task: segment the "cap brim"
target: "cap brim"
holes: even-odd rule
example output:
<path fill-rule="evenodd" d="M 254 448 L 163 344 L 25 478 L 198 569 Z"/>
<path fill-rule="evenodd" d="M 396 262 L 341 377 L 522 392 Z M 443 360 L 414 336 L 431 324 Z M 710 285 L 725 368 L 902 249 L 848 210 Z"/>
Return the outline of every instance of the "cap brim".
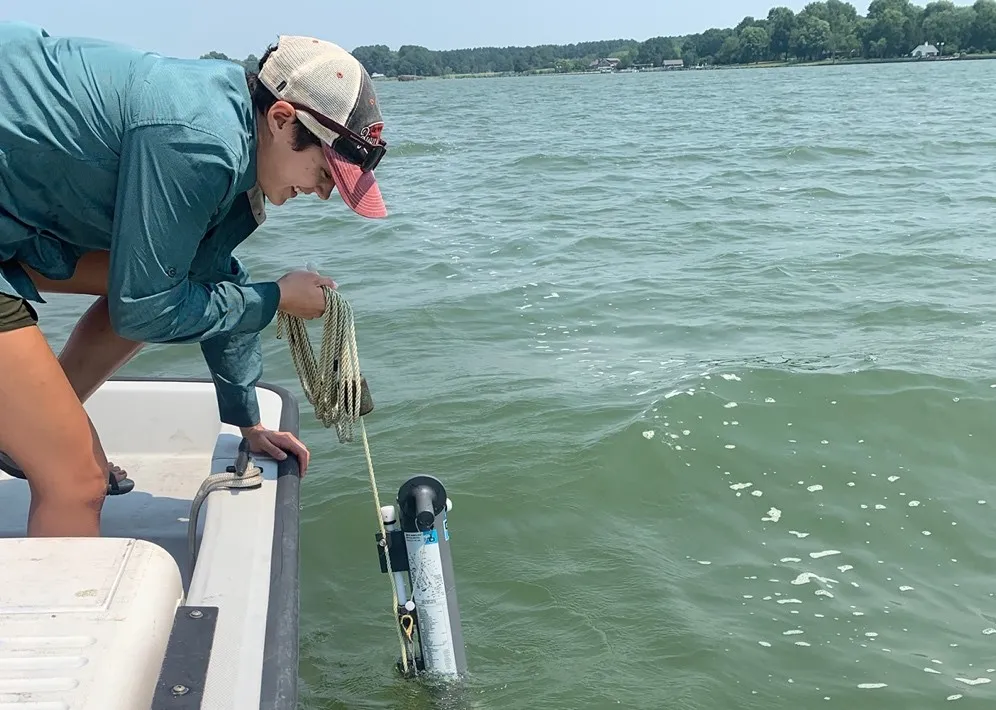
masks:
<path fill-rule="evenodd" d="M 345 203 L 356 213 L 367 218 L 383 218 L 387 216 L 386 206 L 372 171 L 364 173 L 360 167 L 348 161 L 332 150 L 327 144 L 323 144 L 324 152 L 339 193 Z"/>

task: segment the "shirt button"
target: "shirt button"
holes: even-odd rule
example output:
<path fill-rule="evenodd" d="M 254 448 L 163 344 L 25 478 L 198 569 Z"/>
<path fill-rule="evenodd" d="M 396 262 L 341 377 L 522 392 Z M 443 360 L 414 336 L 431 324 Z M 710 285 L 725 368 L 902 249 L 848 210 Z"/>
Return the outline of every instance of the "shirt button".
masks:
<path fill-rule="evenodd" d="M 169 267 L 166 272 L 169 277 L 172 278 L 176 276 L 176 269 L 172 267 Z"/>

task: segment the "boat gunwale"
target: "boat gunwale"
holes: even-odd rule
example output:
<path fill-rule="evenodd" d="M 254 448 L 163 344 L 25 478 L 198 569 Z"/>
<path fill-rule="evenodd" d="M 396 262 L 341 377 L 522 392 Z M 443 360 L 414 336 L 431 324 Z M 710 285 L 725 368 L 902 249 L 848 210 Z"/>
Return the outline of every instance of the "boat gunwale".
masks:
<path fill-rule="evenodd" d="M 300 588 L 299 570 L 300 540 L 300 467 L 295 456 L 277 462 L 277 476 L 267 611 L 260 685 L 260 710 L 296 710 L 298 699 Z M 297 398 L 286 388 L 266 382 L 257 382 L 255 388 L 274 392 L 281 400 L 280 429 L 299 437 L 300 413 Z M 121 376 L 108 379 L 114 382 L 167 382 L 214 385 L 210 378 L 154 376 Z"/>

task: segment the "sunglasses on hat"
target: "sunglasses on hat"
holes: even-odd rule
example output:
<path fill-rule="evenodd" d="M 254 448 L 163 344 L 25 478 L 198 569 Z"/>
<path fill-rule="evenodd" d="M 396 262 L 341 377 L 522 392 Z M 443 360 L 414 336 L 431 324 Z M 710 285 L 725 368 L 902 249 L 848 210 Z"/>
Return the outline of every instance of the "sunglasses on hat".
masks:
<path fill-rule="evenodd" d="M 340 137 L 331 144 L 332 150 L 349 162 L 360 167 L 364 173 L 373 171 L 386 153 L 387 143 L 382 139 L 377 139 L 376 143 L 371 142 L 325 115 L 307 106 L 294 102 L 288 102 L 295 110 L 304 111 L 314 118 L 320 125 L 336 133 Z"/>

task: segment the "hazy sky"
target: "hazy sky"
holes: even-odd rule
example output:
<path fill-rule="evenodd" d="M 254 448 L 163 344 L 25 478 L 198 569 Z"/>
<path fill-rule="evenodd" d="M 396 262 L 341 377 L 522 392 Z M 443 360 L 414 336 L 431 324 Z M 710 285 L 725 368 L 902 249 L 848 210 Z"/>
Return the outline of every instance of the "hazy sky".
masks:
<path fill-rule="evenodd" d="M 781 4 L 800 11 L 807 0 L 627 0 L 620 2 L 585 0 L 511 0 L 483 3 L 476 10 L 468 0 L 382 0 L 372 5 L 310 0 L 173 0 L 169 2 L 141 0 L 0 0 L 0 18 L 30 21 L 46 28 L 51 34 L 101 37 L 176 56 L 195 57 L 213 49 L 238 58 L 260 53 L 280 34 L 305 34 L 328 39 L 350 49 L 358 45 L 385 44 L 396 50 L 400 44 L 418 44 L 432 49 L 569 43 L 620 38 L 643 40 L 653 36 L 696 33 L 711 27 L 734 27 L 745 16 L 765 17 L 770 6 Z M 867 1 L 853 2 L 860 14 L 867 12 Z M 956 0 L 956 4 L 970 4 L 970 0 Z"/>

